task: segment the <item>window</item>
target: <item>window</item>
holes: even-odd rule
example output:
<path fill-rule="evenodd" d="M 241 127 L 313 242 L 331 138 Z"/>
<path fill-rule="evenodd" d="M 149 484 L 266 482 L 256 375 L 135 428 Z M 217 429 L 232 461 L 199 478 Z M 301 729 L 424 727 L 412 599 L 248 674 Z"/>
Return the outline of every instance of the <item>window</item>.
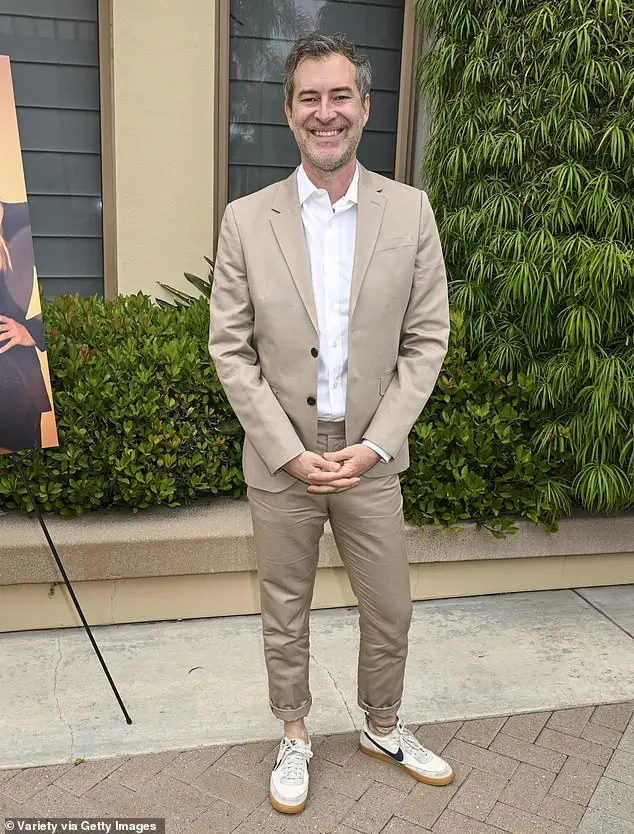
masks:
<path fill-rule="evenodd" d="M 294 40 L 315 30 L 327 33 L 344 32 L 371 61 L 373 70 L 370 118 L 362 139 L 358 155 L 362 165 L 393 178 L 395 171 L 405 5 L 405 0 L 230 0 L 229 134 L 228 147 L 228 199 L 232 200 L 288 176 L 301 160 L 293 136 L 288 129 L 283 110 L 282 82 L 284 62 Z"/>
<path fill-rule="evenodd" d="M 103 292 L 100 112 L 97 0 L 0 0 L 0 53 L 10 57 L 38 274 L 46 296 L 75 291 L 85 295 Z"/>

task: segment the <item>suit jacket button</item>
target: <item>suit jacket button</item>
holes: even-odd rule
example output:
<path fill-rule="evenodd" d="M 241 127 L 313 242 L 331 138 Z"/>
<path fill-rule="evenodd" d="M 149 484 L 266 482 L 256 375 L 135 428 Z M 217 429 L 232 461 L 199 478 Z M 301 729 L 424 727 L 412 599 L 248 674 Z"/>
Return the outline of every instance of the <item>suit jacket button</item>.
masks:
<path fill-rule="evenodd" d="M 307 397 L 307 404 L 310 406 L 315 406 L 316 404 L 316 398 L 312 396 L 308 396 L 310 397 Z"/>
<path fill-rule="evenodd" d="M 311 350 L 311 355 L 316 358 L 317 357 L 319 353 L 318 349 L 313 347 Z"/>

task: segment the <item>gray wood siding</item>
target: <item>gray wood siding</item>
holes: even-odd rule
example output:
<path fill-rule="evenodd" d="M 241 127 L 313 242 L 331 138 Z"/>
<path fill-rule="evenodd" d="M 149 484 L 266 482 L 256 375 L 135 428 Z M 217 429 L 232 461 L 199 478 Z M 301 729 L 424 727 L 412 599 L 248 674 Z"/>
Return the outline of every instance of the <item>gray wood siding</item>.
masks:
<path fill-rule="evenodd" d="M 370 117 L 359 148 L 359 160 L 369 168 L 390 177 L 394 176 L 404 8 L 404 0 L 231 0 L 229 173 L 229 200 L 235 199 L 286 177 L 299 164 L 300 158 L 294 138 L 287 125 L 283 109 L 282 83 L 284 63 L 294 40 L 315 30 L 328 33 L 344 31 L 371 60 L 373 72 Z"/>

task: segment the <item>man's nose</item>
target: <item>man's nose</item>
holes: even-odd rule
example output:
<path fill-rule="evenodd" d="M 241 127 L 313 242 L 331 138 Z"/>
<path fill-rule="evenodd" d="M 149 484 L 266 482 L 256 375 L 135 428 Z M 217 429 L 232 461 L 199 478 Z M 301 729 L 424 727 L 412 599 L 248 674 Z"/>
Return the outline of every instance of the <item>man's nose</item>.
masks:
<path fill-rule="evenodd" d="M 317 119 L 321 122 L 328 122 L 335 118 L 335 114 L 334 109 L 331 102 L 327 100 L 322 100 L 319 104 L 318 108 L 315 115 Z"/>

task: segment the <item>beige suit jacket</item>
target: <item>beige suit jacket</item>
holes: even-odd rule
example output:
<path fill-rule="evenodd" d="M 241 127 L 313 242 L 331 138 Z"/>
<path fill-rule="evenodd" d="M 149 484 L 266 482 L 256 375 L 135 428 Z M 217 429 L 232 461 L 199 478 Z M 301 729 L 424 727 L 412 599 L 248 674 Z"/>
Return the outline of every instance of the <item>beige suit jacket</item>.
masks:
<path fill-rule="evenodd" d="M 227 397 L 246 434 L 242 465 L 247 485 L 269 491 L 281 491 L 295 481 L 282 467 L 304 450 L 314 450 L 317 436 L 317 393 L 319 332 L 295 173 L 285 180 L 229 204 L 222 220 L 211 299 L 210 353 Z M 380 462 L 365 474 L 370 477 L 398 473 L 409 466 L 408 435 L 433 389 L 446 351 L 449 332 L 447 289 L 443 259 L 434 217 L 426 193 L 359 168 L 357 236 L 349 306 L 348 378 L 345 429 L 348 446 L 367 438 L 391 454 L 390 463 Z"/>

